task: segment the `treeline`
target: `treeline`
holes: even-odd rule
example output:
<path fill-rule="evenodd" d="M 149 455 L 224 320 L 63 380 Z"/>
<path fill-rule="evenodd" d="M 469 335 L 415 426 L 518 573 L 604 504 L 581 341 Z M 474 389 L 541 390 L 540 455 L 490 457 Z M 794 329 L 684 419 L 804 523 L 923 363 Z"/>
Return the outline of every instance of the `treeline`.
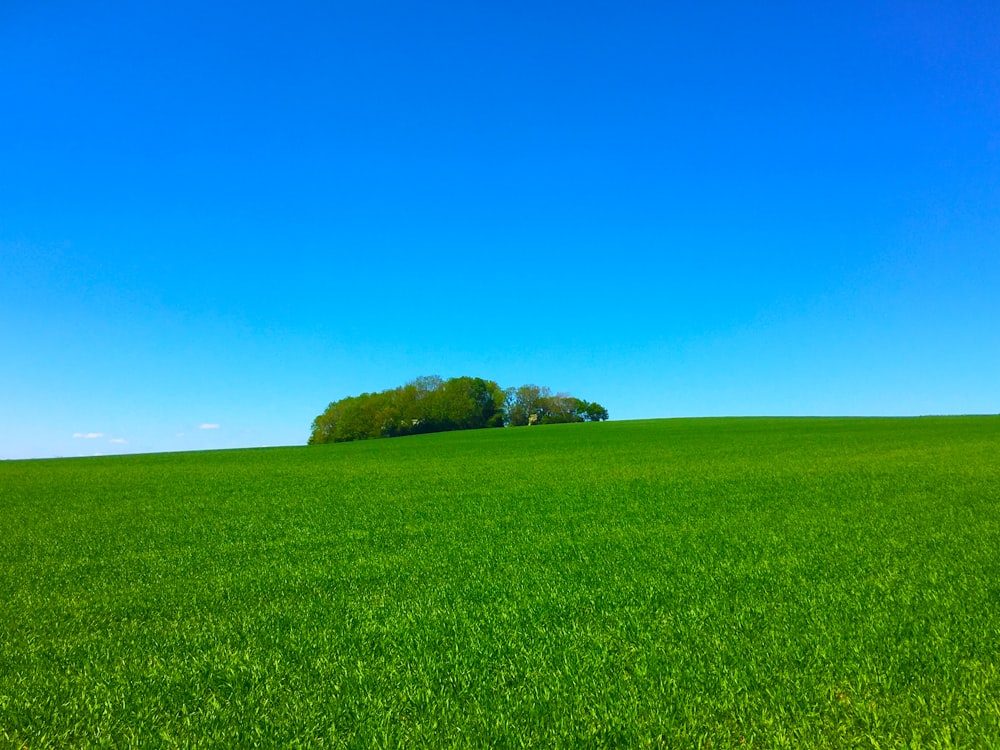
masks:
<path fill-rule="evenodd" d="M 477 428 L 608 420 L 608 411 L 596 402 L 589 402 L 564 394 L 552 394 L 548 388 L 532 385 L 503 389 L 493 381 L 469 377 L 461 377 L 444 380 L 438 376 L 421 377 L 394 389 L 348 397 L 332 403 L 313 421 L 309 444 L 338 442 Z"/>

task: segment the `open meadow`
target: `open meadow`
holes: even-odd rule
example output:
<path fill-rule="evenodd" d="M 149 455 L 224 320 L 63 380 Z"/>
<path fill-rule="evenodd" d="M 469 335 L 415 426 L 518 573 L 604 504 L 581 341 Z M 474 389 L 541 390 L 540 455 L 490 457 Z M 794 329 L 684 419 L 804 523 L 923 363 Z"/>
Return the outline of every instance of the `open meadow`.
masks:
<path fill-rule="evenodd" d="M 0 463 L 0 744 L 12 747 L 699 747 L 1000 747 L 1000 416 L 897 419 L 710 419 L 596 423 L 469 431 L 322 446 Z"/>

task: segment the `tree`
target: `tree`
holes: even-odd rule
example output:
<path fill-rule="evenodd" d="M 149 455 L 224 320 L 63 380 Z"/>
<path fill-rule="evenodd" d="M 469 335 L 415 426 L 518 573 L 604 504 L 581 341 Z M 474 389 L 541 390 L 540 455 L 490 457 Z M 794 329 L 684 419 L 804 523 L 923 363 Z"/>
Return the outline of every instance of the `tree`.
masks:
<path fill-rule="evenodd" d="M 579 413 L 588 421 L 605 421 L 609 419 L 608 410 L 596 402 L 588 403 L 582 401 L 583 407 Z"/>
<path fill-rule="evenodd" d="M 548 424 L 578 422 L 585 421 L 578 413 L 581 406 L 584 402 L 568 394 L 562 393 L 542 399 L 542 409 L 543 415 L 540 420 L 542 424 Z"/>
<path fill-rule="evenodd" d="M 508 389 L 506 402 L 508 423 L 514 426 L 522 426 L 537 423 L 546 415 L 545 400 L 551 396 L 550 390 L 546 387 L 542 387 L 532 384 L 527 384 L 514 389 Z"/>
<path fill-rule="evenodd" d="M 446 380 L 436 376 L 425 376 L 393 389 L 347 397 L 330 404 L 312 423 L 309 444 L 349 441 L 451 430 L 581 421 L 598 421 L 608 418 L 607 411 L 595 403 L 591 404 L 564 393 L 553 395 L 548 388 L 530 384 L 504 391 L 495 381 L 465 376 Z"/>

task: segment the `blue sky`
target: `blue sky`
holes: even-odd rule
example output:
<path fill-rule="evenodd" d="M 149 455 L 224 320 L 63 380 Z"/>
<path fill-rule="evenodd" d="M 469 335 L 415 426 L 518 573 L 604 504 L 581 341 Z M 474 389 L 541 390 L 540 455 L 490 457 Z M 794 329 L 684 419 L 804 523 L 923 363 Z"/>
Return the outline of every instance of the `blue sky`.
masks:
<path fill-rule="evenodd" d="M 993 2 L 723 3 L 702 7 L 687 3 L 120 2 L 14 2 L 0 7 L 0 459 L 305 443 L 311 421 L 332 399 L 396 386 L 424 374 L 481 376 L 509 386 L 532 382 L 603 403 L 615 419 L 711 415 L 893 415 L 1000 412 L 1000 6 Z"/>

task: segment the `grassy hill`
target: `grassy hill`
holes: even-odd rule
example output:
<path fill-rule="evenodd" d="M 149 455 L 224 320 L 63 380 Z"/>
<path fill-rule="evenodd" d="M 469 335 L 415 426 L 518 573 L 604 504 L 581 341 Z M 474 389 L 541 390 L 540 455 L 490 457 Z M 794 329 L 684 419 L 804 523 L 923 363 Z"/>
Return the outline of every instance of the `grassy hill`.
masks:
<path fill-rule="evenodd" d="M 509 747 L 652 746 L 683 747 L 997 747 L 1000 739 L 1000 417 L 905 419 L 716 419 L 619 422 L 449 433 L 328 446 L 0 463 L 0 742 L 13 747 L 115 746 Z"/>

